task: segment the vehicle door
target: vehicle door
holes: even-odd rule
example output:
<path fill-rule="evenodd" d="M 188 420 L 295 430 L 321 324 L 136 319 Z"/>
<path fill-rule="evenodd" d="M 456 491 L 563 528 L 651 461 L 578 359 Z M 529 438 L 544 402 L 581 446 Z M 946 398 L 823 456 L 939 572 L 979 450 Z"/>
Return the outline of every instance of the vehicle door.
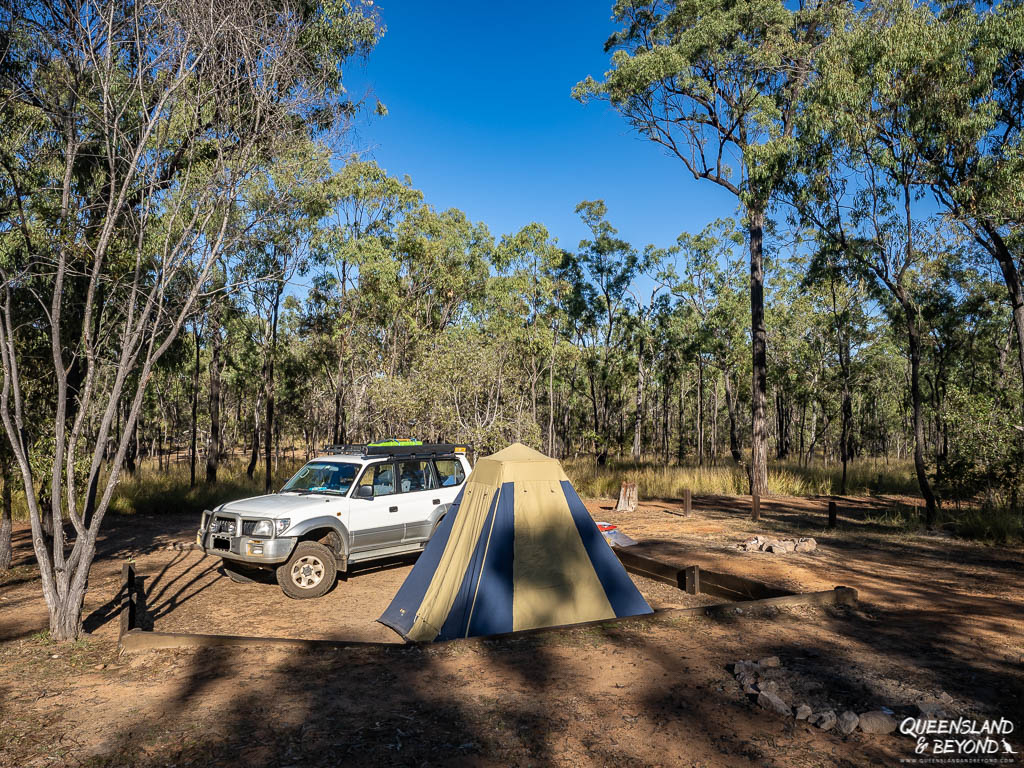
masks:
<path fill-rule="evenodd" d="M 433 462 L 438 479 L 438 495 L 441 499 L 441 503 L 448 504 L 453 502 L 461 489 L 466 478 L 466 474 L 462 462 L 455 458 L 449 459 L 437 459 Z"/>
<path fill-rule="evenodd" d="M 352 494 L 350 518 L 352 526 L 353 552 L 401 545 L 404 534 L 404 521 L 397 515 L 399 508 L 395 465 L 392 460 L 366 466 Z M 360 487 L 367 486 L 373 489 L 373 499 L 360 498 Z"/>
<path fill-rule="evenodd" d="M 411 543 L 424 541 L 429 537 L 433 524 L 433 512 L 442 503 L 438 491 L 438 483 L 431 461 L 422 459 L 407 459 L 397 461 L 398 473 L 398 498 L 399 514 L 405 525 L 404 542 Z"/>

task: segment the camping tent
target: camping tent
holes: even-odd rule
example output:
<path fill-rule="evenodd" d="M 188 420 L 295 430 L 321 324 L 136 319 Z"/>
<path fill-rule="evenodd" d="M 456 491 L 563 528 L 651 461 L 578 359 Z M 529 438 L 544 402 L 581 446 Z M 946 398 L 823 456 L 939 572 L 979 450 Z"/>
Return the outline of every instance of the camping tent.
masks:
<path fill-rule="evenodd" d="M 557 461 L 519 443 L 479 460 L 455 502 L 384 614 L 378 620 L 411 641 L 426 641 L 486 635 L 651 613 L 650 609 L 601 534 Z"/>

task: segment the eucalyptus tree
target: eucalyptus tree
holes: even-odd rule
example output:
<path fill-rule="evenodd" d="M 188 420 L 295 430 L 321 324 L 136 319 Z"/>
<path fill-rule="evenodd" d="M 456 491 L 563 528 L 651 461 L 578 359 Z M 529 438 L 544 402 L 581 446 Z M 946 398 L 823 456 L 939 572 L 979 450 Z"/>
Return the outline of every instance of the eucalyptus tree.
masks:
<path fill-rule="evenodd" d="M 1018 365 L 1024 377 L 1024 290 L 1020 255 L 1024 246 L 1024 88 L 1024 6 L 1019 2 L 1004 2 L 991 5 L 951 4 L 936 12 L 925 5 L 912 10 L 899 3 L 889 13 L 929 42 L 928 48 L 914 52 L 920 67 L 927 72 L 929 87 L 901 88 L 901 94 L 921 117 L 908 125 L 903 141 L 917 144 L 926 160 L 926 181 L 940 204 L 997 263 L 1003 278 L 1012 312 Z M 922 77 L 914 86 L 924 86 Z"/>
<path fill-rule="evenodd" d="M 913 424 L 915 473 L 926 504 L 927 524 L 935 521 L 937 502 L 930 482 L 925 457 L 925 421 L 923 411 L 921 373 L 923 336 L 927 333 L 921 307 L 928 283 L 948 246 L 937 221 L 914 215 L 932 172 L 928 144 L 917 139 L 919 126 L 936 118 L 934 102 L 919 96 L 936 88 L 935 69 L 946 66 L 942 56 L 947 30 L 935 22 L 931 9 L 905 0 L 882 0 L 867 15 L 851 16 L 842 34 L 834 35 L 819 61 L 823 75 L 815 82 L 807 109 L 801 114 L 802 161 L 808 170 L 803 187 L 796 195 L 799 205 L 825 239 L 834 255 L 850 264 L 895 302 L 893 315 L 904 328 L 910 367 L 909 386 Z"/>
<path fill-rule="evenodd" d="M 660 145 L 681 161 L 694 178 L 712 181 L 737 197 L 743 207 L 749 249 L 752 356 L 752 440 L 751 485 L 753 493 L 767 493 L 766 405 L 767 371 L 763 254 L 765 218 L 776 189 L 786 176 L 798 115 L 807 85 L 813 77 L 815 56 L 830 29 L 832 9 L 844 0 L 803 3 L 794 11 L 781 0 L 621 0 L 613 6 L 613 17 L 623 26 L 606 41 L 605 51 L 613 51 L 612 68 L 601 83 L 590 77 L 577 84 L 573 94 L 581 100 L 597 98 L 609 101 L 638 132 Z"/>
<path fill-rule="evenodd" d="M 489 280 L 486 298 L 487 310 L 483 323 L 495 338 L 502 338 L 524 352 L 532 418 L 539 425 L 538 404 L 538 387 L 546 369 L 548 410 L 545 429 L 548 453 L 552 453 L 554 441 L 554 394 L 555 360 L 560 327 L 564 321 L 560 299 L 566 288 L 560 272 L 567 255 L 542 224 L 530 223 L 516 232 L 502 237 L 495 249 L 492 263 L 497 273 Z"/>
<path fill-rule="evenodd" d="M 424 341 L 459 322 L 485 291 L 494 241 L 485 225 L 470 220 L 463 211 L 455 209 L 440 211 L 421 203 L 407 211 L 395 227 L 393 242 L 388 249 L 373 249 L 364 253 L 359 269 L 360 311 L 376 330 L 380 370 L 390 377 L 407 375 L 424 351 Z"/>
<path fill-rule="evenodd" d="M 669 300 L 669 274 L 665 268 L 675 252 L 675 248 L 661 249 L 648 244 L 636 264 L 636 276 L 632 284 L 625 289 L 628 297 L 626 310 L 630 332 L 635 349 L 636 380 L 634 425 L 631 452 L 634 459 L 639 460 L 644 452 L 643 429 L 649 386 L 648 381 L 654 360 L 656 319 L 664 310 Z"/>
<path fill-rule="evenodd" d="M 862 367 L 855 358 L 856 353 L 870 338 L 869 315 L 866 308 L 867 298 L 862 280 L 856 272 L 845 268 L 841 259 L 837 259 L 835 250 L 830 248 L 826 238 L 823 251 L 814 255 L 800 285 L 809 293 L 813 302 L 819 306 L 819 313 L 827 316 L 827 334 L 838 368 L 840 396 L 840 433 L 838 444 L 842 469 L 839 492 L 844 495 L 847 491 L 849 464 L 854 455 L 853 392 L 860 382 L 856 371 Z"/>
<path fill-rule="evenodd" d="M 407 214 L 423 202 L 423 193 L 413 188 L 408 178 L 400 179 L 388 174 L 373 161 L 363 161 L 352 155 L 341 170 L 329 180 L 326 192 L 331 208 L 319 231 L 319 241 L 313 255 L 318 268 L 312 284 L 307 314 L 334 338 L 334 409 L 332 438 L 335 443 L 347 442 L 347 412 L 352 384 L 360 374 L 357 364 L 365 350 L 359 348 L 358 330 L 366 328 L 359 288 L 360 267 L 365 262 L 372 271 L 373 265 L 389 257 L 394 246 L 395 226 Z"/>
<path fill-rule="evenodd" d="M 244 286 L 254 311 L 253 316 L 264 353 L 262 395 L 265 410 L 263 418 L 264 487 L 269 494 L 272 483 L 272 442 L 275 432 L 276 379 L 275 368 L 279 351 L 279 329 L 282 304 L 288 283 L 309 269 L 317 223 L 327 212 L 325 189 L 329 176 L 329 159 L 324 146 L 304 138 L 287 147 L 282 147 L 277 161 L 266 175 L 255 179 L 244 188 L 235 226 L 241 229 L 236 257 L 236 283 Z"/>
<path fill-rule="evenodd" d="M 617 370 L 618 349 L 622 328 L 623 313 L 627 306 L 627 291 L 637 274 L 639 256 L 631 245 L 617 236 L 617 230 L 606 220 L 607 208 L 603 201 L 582 201 L 575 210 L 590 231 L 592 239 L 580 241 L 579 250 L 566 265 L 566 277 L 572 287 L 567 306 L 578 342 L 585 348 L 594 441 L 599 460 L 606 454 L 609 440 L 609 420 L 612 407 L 612 379 Z"/>
<path fill-rule="evenodd" d="M 738 406 L 735 376 L 740 363 L 740 354 L 747 346 L 742 320 L 742 304 L 746 298 L 746 286 L 737 284 L 736 277 L 741 271 L 734 254 L 735 249 L 744 245 L 744 237 L 731 219 L 719 219 L 709 224 L 698 234 L 682 233 L 677 240 L 678 252 L 682 259 L 682 275 L 673 268 L 667 275 L 674 294 L 692 309 L 696 324 L 693 330 L 693 347 L 698 369 L 696 421 L 698 464 L 704 461 L 704 400 L 706 360 L 710 360 L 722 372 L 729 423 L 730 454 L 737 464 L 743 464 L 739 431 Z"/>
<path fill-rule="evenodd" d="M 54 640 L 74 639 L 80 632 L 83 600 L 100 527 L 116 487 L 154 369 L 190 317 L 217 258 L 232 247 L 234 204 L 246 182 L 272 162 L 283 138 L 322 130 L 353 109 L 342 88 L 340 62 L 369 50 L 377 36 L 377 25 L 361 6 L 276 3 L 257 0 L 199 6 L 155 0 L 81 0 L 68 6 L 29 1 L 2 4 L 7 46 L 0 74 L 0 101 L 30 114 L 31 131 L 19 133 L 21 166 L 13 168 L 17 202 L 12 213 L 21 242 L 0 254 L 0 416 L 26 491 L 34 545 Z M 53 383 L 52 422 L 28 423 L 30 380 L 45 373 Z M 43 328 L 49 337 L 49 361 L 25 358 L 23 338 Z M 25 295 L 35 302 L 32 315 L 17 314 Z M 52 548 L 46 545 L 43 517 L 53 522 Z M 101 472 L 109 440 L 116 445 L 106 472 Z M 61 524 L 66 513 L 75 535 L 70 543 Z M 11 127 L 4 108 L 4 134 Z"/>

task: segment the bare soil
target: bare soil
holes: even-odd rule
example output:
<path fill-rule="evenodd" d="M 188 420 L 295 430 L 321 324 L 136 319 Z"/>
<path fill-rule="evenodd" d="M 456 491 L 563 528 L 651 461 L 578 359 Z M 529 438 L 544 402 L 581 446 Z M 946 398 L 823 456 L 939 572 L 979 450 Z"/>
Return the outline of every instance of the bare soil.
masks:
<path fill-rule="evenodd" d="M 858 608 L 734 613 L 725 619 L 656 618 L 504 640 L 408 647 L 376 620 L 412 566 L 403 559 L 355 572 L 319 601 L 289 601 L 274 583 L 234 584 L 219 573 L 219 560 L 166 547 L 192 541 L 196 520 L 186 516 L 110 518 L 85 599 L 85 640 L 60 646 L 45 639 L 46 614 L 25 528 L 16 530 L 17 566 L 0 579 L 0 766 L 89 765 L 95 766 L 492 765 L 829 766 L 893 765 L 914 756 L 912 739 L 902 736 L 839 735 L 760 709 L 740 688 L 727 667 L 734 661 L 779 655 L 783 667 L 774 674 L 788 703 L 861 712 L 886 706 L 901 714 L 932 701 L 967 717 L 1006 717 L 1018 724 L 1013 747 L 1024 752 L 1024 637 L 1024 552 L 935 535 L 902 535 L 871 521 L 892 499 L 842 499 L 838 530 L 824 529 L 827 499 L 764 499 L 760 524 L 749 521 L 749 497 L 694 498 L 694 515 L 681 517 L 681 502 L 643 502 L 635 513 L 615 513 L 607 499 L 586 502 L 594 518 L 617 524 L 640 543 L 639 550 L 673 562 L 744 575 L 799 592 L 845 585 L 860 591 Z M 117 654 L 119 571 L 126 557 L 133 557 L 144 586 L 142 626 L 159 630 L 379 641 L 381 648 L 315 651 L 245 648 Z M 777 555 L 736 549 L 747 537 L 762 534 L 816 537 L 818 551 Z M 638 578 L 640 590 L 656 608 L 711 602 Z"/>

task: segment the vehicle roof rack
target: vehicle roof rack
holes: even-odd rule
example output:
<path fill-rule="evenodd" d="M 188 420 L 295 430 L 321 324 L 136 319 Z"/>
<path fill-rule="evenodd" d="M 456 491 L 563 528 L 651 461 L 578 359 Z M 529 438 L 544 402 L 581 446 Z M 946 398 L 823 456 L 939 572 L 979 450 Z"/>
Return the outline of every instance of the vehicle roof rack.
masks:
<path fill-rule="evenodd" d="M 426 443 L 414 445 L 411 441 L 407 444 L 374 444 L 370 443 L 356 444 L 342 444 L 325 446 L 322 452 L 325 455 L 342 455 L 405 458 L 429 458 L 441 456 L 450 456 L 469 453 L 469 446 L 464 444 L 450 444 L 444 443 L 432 444 Z"/>

